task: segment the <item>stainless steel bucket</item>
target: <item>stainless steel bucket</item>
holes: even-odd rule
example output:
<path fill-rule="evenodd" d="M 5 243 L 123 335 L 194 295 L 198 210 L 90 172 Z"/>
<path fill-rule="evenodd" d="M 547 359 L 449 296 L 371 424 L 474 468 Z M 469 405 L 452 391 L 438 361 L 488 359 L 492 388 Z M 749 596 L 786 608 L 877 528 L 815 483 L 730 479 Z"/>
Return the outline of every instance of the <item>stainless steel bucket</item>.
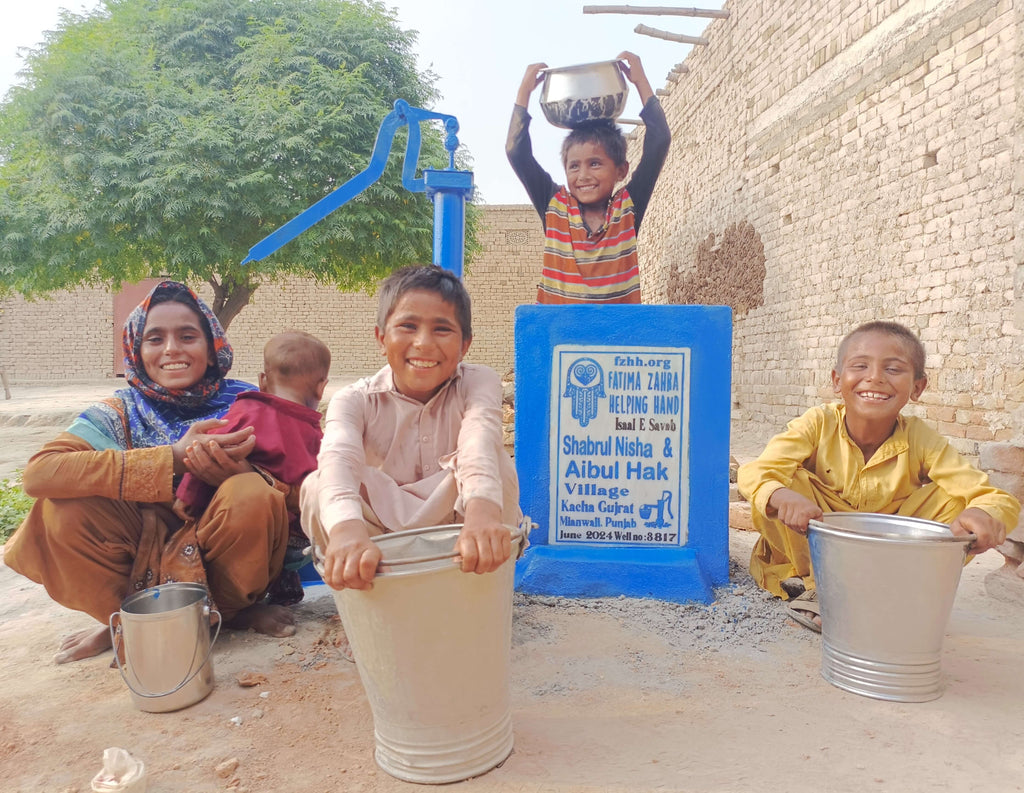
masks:
<path fill-rule="evenodd" d="M 388 774 L 404 781 L 439 784 L 463 780 L 486 772 L 502 762 L 512 751 L 513 736 L 510 712 L 509 678 L 514 561 L 524 534 L 513 534 L 513 556 L 495 572 L 480 575 L 463 573 L 453 561 L 455 541 L 462 526 L 448 525 L 386 534 L 376 538 L 384 558 L 371 590 L 341 590 L 333 593 L 374 718 L 377 764 Z"/>
<path fill-rule="evenodd" d="M 135 705 L 143 712 L 164 712 L 181 709 L 202 700 L 212 691 L 214 679 L 211 651 L 221 626 L 220 613 L 210 606 L 206 587 L 195 583 L 173 582 L 150 588 L 129 596 L 122 602 L 120 611 L 110 615 L 109 622 L 116 661 Z M 217 614 L 217 633 L 210 639 L 211 612 Z"/>
<path fill-rule="evenodd" d="M 808 537 L 822 620 L 822 677 L 837 687 L 868 697 L 903 702 L 923 702 L 942 696 L 941 648 L 968 547 L 975 536 L 955 536 L 945 524 L 916 518 L 870 513 L 828 513 L 819 521 L 810 521 Z"/>
<path fill-rule="evenodd" d="M 564 128 L 572 128 L 581 123 L 601 119 L 616 119 L 623 113 L 628 94 L 628 87 L 617 60 L 591 63 L 546 69 L 540 100 L 541 109 L 548 121 L 553 125 Z"/>

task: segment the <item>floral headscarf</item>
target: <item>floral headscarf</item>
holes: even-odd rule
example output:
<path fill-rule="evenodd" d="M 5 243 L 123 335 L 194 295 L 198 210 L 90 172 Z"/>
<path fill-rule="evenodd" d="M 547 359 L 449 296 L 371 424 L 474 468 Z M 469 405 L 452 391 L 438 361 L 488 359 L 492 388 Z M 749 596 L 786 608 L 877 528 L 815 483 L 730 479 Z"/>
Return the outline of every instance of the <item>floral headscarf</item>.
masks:
<path fill-rule="evenodd" d="M 148 447 L 171 444 L 180 438 L 195 421 L 223 416 L 240 392 L 255 390 L 255 385 L 225 378 L 232 365 L 233 353 L 221 325 L 209 307 L 188 287 L 175 281 L 163 281 L 154 288 L 129 316 L 124 326 L 123 339 L 125 375 L 129 388 L 117 390 L 113 397 L 89 408 L 78 417 L 68 430 L 90 443 L 95 449 Z M 171 301 L 181 303 L 193 309 L 203 319 L 204 331 L 215 360 L 200 381 L 187 389 L 168 389 L 154 382 L 145 371 L 141 356 L 141 343 L 149 311 L 155 297 L 161 296 L 160 302 L 168 302 L 166 293 L 172 294 Z"/>

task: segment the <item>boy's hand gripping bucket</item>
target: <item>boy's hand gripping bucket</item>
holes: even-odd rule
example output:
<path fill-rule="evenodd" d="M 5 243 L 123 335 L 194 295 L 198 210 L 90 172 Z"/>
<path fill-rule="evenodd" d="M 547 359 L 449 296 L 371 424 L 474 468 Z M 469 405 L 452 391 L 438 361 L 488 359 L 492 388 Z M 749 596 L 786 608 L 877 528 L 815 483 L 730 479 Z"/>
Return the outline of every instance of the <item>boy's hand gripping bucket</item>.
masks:
<path fill-rule="evenodd" d="M 439 784 L 467 779 L 490 770 L 507 758 L 513 745 L 509 689 L 510 653 L 514 565 L 525 533 L 514 529 L 511 556 L 498 570 L 485 574 L 463 573 L 454 562 L 454 545 L 462 526 L 448 525 L 387 534 L 372 538 L 380 547 L 384 558 L 371 590 L 344 590 L 332 592 L 374 717 L 377 764 L 387 773 L 404 781 Z M 315 555 L 318 571 L 323 573 L 321 560 Z"/>
<path fill-rule="evenodd" d="M 808 537 L 822 620 L 822 676 L 833 685 L 864 696 L 902 702 L 923 702 L 941 697 L 941 647 L 969 545 L 975 535 L 955 536 L 945 524 L 918 518 L 870 513 L 828 513 L 819 521 L 810 521 Z"/>
<path fill-rule="evenodd" d="M 135 705 L 142 711 L 165 712 L 184 708 L 205 698 L 213 688 L 214 678 L 211 653 L 221 626 L 220 612 L 210 606 L 206 587 L 201 584 L 174 582 L 153 587 L 131 595 L 122 602 L 120 611 L 110 615 L 109 622 L 115 659 Z M 212 640 L 210 634 L 211 612 L 217 615 L 216 632 Z M 122 642 L 124 653 L 123 664 L 119 655 Z"/>

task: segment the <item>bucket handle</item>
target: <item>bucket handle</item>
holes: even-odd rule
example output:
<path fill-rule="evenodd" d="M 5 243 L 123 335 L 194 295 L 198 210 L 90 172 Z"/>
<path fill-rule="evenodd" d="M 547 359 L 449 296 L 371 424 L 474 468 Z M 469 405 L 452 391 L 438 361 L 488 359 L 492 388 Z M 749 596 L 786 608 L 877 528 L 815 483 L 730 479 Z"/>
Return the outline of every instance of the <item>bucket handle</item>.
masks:
<path fill-rule="evenodd" d="M 454 558 L 459 555 L 453 550 L 445 553 L 396 560 L 392 561 L 382 558 L 379 566 L 398 566 L 416 564 Z M 447 524 L 404 531 L 405 536 L 417 536 L 440 530 L 461 529 L 463 524 Z M 521 539 L 526 531 L 521 526 L 514 529 L 510 528 L 512 540 Z M 383 534 L 371 538 L 371 541 L 377 541 L 389 535 Z"/>
<path fill-rule="evenodd" d="M 390 561 L 383 558 L 379 563 L 379 567 L 409 565 L 455 558 L 458 554 L 454 551 L 444 553 Z M 417 536 L 441 530 L 461 529 L 463 524 L 446 524 L 403 531 L 406 536 Z M 319 550 L 311 544 L 308 548 L 314 563 L 314 567 L 322 577 L 324 573 L 323 564 L 324 559 Z M 526 530 L 531 525 L 528 518 L 521 525 L 515 528 L 509 527 L 512 540 L 521 539 L 525 536 Z M 382 534 L 370 538 L 374 543 L 390 535 Z"/>
<path fill-rule="evenodd" d="M 194 671 L 190 674 L 180 683 L 168 691 L 159 693 L 153 693 L 137 691 L 132 685 L 127 676 L 120 660 L 118 637 L 123 633 L 120 621 L 120 612 L 113 612 L 108 619 L 114 653 L 114 659 L 122 678 L 132 693 L 145 698 L 157 698 L 174 694 L 188 684 L 205 666 L 209 659 L 220 632 L 223 620 L 218 609 L 208 606 L 204 606 L 204 613 L 217 615 L 216 630 L 210 644 L 203 662 L 199 666 L 195 667 L 195 659 L 199 648 L 200 642 L 197 636 L 190 669 L 196 667 Z M 118 624 L 115 630 L 114 622 L 115 616 L 118 620 Z"/>

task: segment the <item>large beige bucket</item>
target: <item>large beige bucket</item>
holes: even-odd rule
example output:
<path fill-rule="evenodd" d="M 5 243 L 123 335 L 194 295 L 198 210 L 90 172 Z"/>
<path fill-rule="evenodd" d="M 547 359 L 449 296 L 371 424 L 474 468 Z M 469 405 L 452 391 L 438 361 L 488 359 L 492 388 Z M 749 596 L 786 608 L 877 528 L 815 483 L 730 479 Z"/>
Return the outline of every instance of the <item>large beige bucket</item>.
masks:
<path fill-rule="evenodd" d="M 110 615 L 109 622 L 116 661 L 135 705 L 143 712 L 164 712 L 181 709 L 202 700 L 212 691 L 214 679 L 211 651 L 221 626 L 220 612 L 210 607 L 206 586 L 193 583 L 174 582 L 153 587 L 131 595 L 122 602 L 120 611 Z M 216 633 L 211 641 L 211 612 L 218 615 Z"/>
<path fill-rule="evenodd" d="M 835 686 L 867 697 L 904 702 L 921 702 L 938 698 L 942 694 L 941 659 L 942 643 L 972 535 L 955 537 L 945 524 L 911 517 L 846 512 L 826 514 L 820 521 L 810 521 L 808 537 L 822 620 L 822 676 Z"/>
<path fill-rule="evenodd" d="M 377 764 L 386 772 L 401 780 L 420 783 L 450 783 L 482 774 L 505 760 L 513 748 L 509 683 L 514 560 L 524 535 L 514 533 L 512 557 L 496 571 L 482 575 L 462 573 L 453 561 L 454 545 L 462 526 L 450 525 L 392 533 L 376 537 L 384 558 L 372 589 L 334 591 L 334 597 L 374 717 Z"/>

